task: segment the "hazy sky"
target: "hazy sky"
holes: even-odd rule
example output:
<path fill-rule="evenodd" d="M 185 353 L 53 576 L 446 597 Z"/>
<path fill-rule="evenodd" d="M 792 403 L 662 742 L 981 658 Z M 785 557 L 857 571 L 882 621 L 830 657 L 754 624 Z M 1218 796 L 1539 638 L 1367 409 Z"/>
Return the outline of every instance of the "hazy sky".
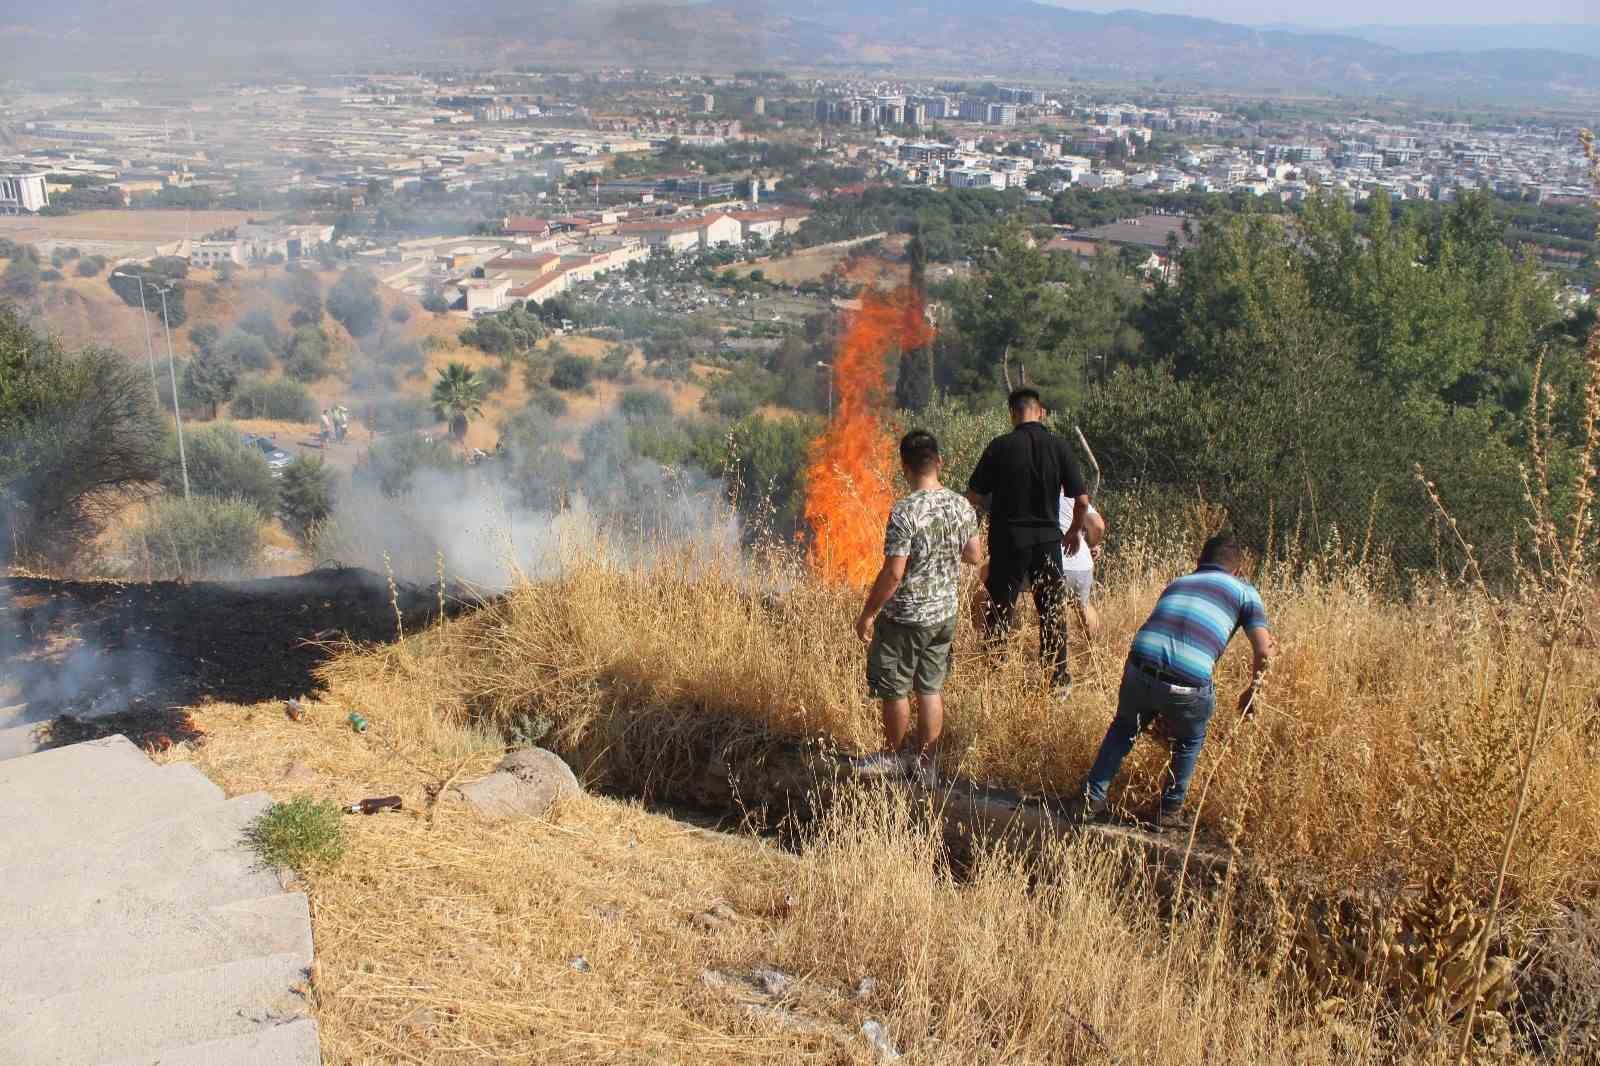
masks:
<path fill-rule="evenodd" d="M 1128 8 L 1255 24 L 1291 23 L 1309 26 L 1348 26 L 1366 24 L 1407 25 L 1442 24 L 1571 23 L 1600 24 L 1600 3 L 1595 0 L 1526 0 L 1510 6 L 1500 0 L 1414 0 L 1410 4 L 1386 0 L 1188 0 L 1046 0 L 1060 6 L 1085 10 L 1108 11 Z"/>

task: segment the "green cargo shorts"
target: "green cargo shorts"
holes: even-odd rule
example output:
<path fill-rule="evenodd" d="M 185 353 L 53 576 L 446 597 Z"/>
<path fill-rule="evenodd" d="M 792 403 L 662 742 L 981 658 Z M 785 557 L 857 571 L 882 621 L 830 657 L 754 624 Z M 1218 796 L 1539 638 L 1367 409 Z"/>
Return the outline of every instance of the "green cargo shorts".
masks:
<path fill-rule="evenodd" d="M 904 698 L 913 692 L 924 695 L 940 694 L 950 668 L 956 623 L 955 617 L 933 626 L 904 625 L 880 617 L 876 621 L 867 656 L 867 678 L 870 696 L 878 700 Z"/>

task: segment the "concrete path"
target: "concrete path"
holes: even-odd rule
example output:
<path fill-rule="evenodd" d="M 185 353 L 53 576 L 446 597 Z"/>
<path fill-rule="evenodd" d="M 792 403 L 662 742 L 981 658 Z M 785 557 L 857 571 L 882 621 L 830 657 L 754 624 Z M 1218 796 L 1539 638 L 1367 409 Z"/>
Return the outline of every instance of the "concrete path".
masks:
<path fill-rule="evenodd" d="M 312 961 L 311 927 L 305 895 L 286 892 L 277 872 L 262 869 L 241 838 L 246 827 L 271 801 L 262 793 L 226 799 L 218 788 L 188 764 L 157 766 L 122 736 L 8 758 L 0 755 L 0 899 L 0 1061 L 11 1066 L 320 1066 L 319 1037 L 302 993 Z"/>

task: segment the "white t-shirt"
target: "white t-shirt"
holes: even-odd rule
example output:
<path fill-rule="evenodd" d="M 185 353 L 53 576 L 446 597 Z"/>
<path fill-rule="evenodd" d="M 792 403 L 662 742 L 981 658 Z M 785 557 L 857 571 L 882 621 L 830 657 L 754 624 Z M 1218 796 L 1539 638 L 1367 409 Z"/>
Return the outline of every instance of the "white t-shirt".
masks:
<path fill-rule="evenodd" d="M 1086 535 L 1080 537 L 1076 550 L 1066 551 L 1064 546 L 1064 570 L 1093 572 L 1094 562 Z M 1073 515 L 1073 502 L 1062 493 L 1060 503 L 1059 521 L 1063 536 L 1070 527 Z M 1087 505 L 1086 517 L 1097 514 L 1092 502 Z"/>

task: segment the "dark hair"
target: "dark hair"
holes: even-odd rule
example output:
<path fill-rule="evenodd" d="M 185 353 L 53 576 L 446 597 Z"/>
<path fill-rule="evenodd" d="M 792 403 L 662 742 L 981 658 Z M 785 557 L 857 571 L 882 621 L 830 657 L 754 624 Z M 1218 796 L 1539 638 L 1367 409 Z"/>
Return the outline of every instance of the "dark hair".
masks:
<path fill-rule="evenodd" d="M 1008 398 L 1008 409 L 1015 413 L 1021 413 L 1028 405 L 1033 404 L 1043 407 L 1042 398 L 1038 390 L 1030 386 L 1022 386 L 1011 391 Z"/>
<path fill-rule="evenodd" d="M 1201 565 L 1217 565 L 1230 569 L 1237 567 L 1242 559 L 1242 551 L 1232 532 L 1223 531 L 1213 536 L 1206 541 L 1202 549 L 1200 560 Z"/>
<path fill-rule="evenodd" d="M 924 474 L 940 460 L 939 444 L 935 438 L 929 431 L 918 429 L 909 432 L 902 438 L 899 449 L 902 462 L 908 470 L 915 474 Z"/>

